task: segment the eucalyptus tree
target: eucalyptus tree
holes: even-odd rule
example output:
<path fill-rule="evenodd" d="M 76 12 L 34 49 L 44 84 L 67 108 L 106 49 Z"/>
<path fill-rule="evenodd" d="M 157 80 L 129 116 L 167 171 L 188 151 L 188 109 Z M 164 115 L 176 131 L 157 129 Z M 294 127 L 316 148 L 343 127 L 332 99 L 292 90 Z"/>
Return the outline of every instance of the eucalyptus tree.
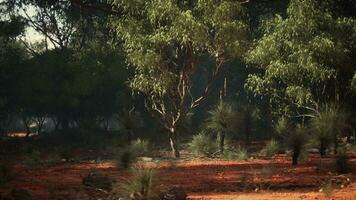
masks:
<path fill-rule="evenodd" d="M 320 104 L 332 101 L 345 101 L 352 105 L 352 98 L 350 88 L 351 81 L 355 70 L 356 20 L 352 12 L 352 8 L 356 8 L 356 3 L 351 1 L 343 1 L 329 0 L 325 1 L 305 0 L 291 0 L 285 17 L 278 15 L 271 19 L 264 22 L 262 26 L 264 31 L 263 35 L 255 44 L 246 57 L 248 62 L 261 69 L 261 73 L 250 74 L 245 85 L 247 89 L 262 97 L 268 98 L 276 114 L 284 114 L 295 117 L 304 117 L 309 116 L 308 111 L 316 112 Z"/>
<path fill-rule="evenodd" d="M 126 52 L 128 61 L 135 71 L 134 77 L 128 81 L 133 90 L 145 95 L 145 103 L 148 110 L 158 117 L 159 121 L 168 132 L 172 150 L 175 157 L 179 157 L 179 153 L 177 141 L 177 129 L 189 113 L 200 104 L 208 95 L 214 82 L 225 63 L 234 58 L 241 58 L 244 54 L 248 45 L 248 27 L 245 22 L 246 17 L 244 9 L 240 2 L 220 0 L 193 1 L 183 0 L 176 1 L 170 0 L 153 0 L 145 1 L 115 0 L 113 4 L 115 9 L 121 11 L 122 15 L 112 18 L 112 25 L 123 41 L 123 47 Z M 201 64 L 210 77 L 205 83 L 205 88 L 198 94 L 192 94 L 193 77 L 197 75 L 197 69 Z M 202 64 L 202 60 L 210 60 L 210 66 Z"/>

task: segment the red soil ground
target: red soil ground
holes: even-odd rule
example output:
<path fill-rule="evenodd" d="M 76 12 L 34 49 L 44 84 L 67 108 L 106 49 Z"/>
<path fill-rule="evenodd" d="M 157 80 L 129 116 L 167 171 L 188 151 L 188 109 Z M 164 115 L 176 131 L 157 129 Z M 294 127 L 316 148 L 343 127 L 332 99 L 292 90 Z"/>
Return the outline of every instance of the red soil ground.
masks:
<path fill-rule="evenodd" d="M 311 155 L 308 160 L 293 168 L 290 164 L 290 160 L 284 155 L 280 155 L 270 160 L 256 159 L 248 161 L 230 161 L 208 160 L 186 161 L 151 163 L 145 165 L 157 168 L 157 177 L 162 185 L 179 185 L 184 187 L 188 191 L 190 199 L 256 199 L 260 200 L 295 199 L 331 199 L 356 200 L 356 173 L 351 173 L 341 176 L 337 176 L 334 171 L 325 166 L 321 169 L 317 167 L 320 161 L 318 155 Z M 28 190 L 36 199 L 43 200 L 49 199 L 49 194 L 51 190 L 55 190 L 57 195 L 62 196 L 67 196 L 80 195 L 80 199 L 98 199 L 106 195 L 102 192 L 82 187 L 82 179 L 90 172 L 94 170 L 112 177 L 119 181 L 128 176 L 126 171 L 118 168 L 113 164 L 109 162 L 99 163 L 87 163 L 63 163 L 53 166 L 43 166 L 35 168 L 31 168 L 23 166 L 16 166 L 16 178 L 12 181 L 0 189 L 0 193 L 5 193 L 9 191 L 13 188 L 20 188 Z M 330 180 L 335 180 L 339 178 L 345 180 L 349 179 L 348 183 L 343 183 L 339 184 L 332 193 L 331 197 L 325 197 L 325 194 L 319 191 L 322 184 Z M 350 163 L 354 171 L 356 164 L 356 153 L 352 153 Z M 332 158 L 323 158 L 322 163 L 326 166 L 330 165 Z"/>

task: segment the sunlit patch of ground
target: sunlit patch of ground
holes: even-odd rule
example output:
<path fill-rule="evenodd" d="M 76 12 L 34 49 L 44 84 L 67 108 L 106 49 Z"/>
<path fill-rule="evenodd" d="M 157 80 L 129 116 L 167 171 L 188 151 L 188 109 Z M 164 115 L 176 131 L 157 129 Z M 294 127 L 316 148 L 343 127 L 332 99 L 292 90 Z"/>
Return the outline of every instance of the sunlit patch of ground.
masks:
<path fill-rule="evenodd" d="M 36 133 L 29 133 L 31 134 L 23 133 L 7 133 L 9 134 L 5 134 L 9 137 L 18 137 L 16 138 L 31 137 L 37 135 Z"/>

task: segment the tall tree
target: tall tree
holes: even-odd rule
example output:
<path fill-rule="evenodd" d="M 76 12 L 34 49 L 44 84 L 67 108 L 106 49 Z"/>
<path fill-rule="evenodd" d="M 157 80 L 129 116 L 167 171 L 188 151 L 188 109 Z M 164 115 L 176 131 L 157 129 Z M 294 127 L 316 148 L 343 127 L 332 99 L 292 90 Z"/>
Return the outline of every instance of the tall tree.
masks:
<path fill-rule="evenodd" d="M 351 105 L 353 100 L 350 94 L 350 83 L 355 70 L 356 38 L 356 24 L 355 13 L 351 8 L 355 8 L 356 4 L 351 1 L 345 1 L 341 2 L 336 0 L 321 1 L 309 0 L 291 0 L 287 12 L 287 16 L 284 18 L 279 15 L 275 16 L 272 20 L 266 20 L 264 24 L 264 34 L 249 52 L 246 60 L 261 69 L 261 73 L 252 74 L 248 78 L 246 84 L 246 88 L 258 95 L 269 99 L 271 104 L 274 108 L 275 114 L 284 114 L 295 117 L 307 116 L 307 112 L 318 110 L 318 105 L 331 101 L 346 101 Z"/>
<path fill-rule="evenodd" d="M 118 32 L 123 41 L 128 60 L 135 71 L 135 75 L 130 81 L 130 85 L 133 90 L 143 93 L 146 97 L 146 107 L 158 117 L 159 121 L 168 132 L 172 150 L 175 157 L 180 157 L 177 142 L 177 129 L 184 120 L 189 112 L 200 104 L 210 92 L 213 83 L 225 63 L 231 59 L 241 57 L 245 52 L 248 45 L 248 27 L 245 22 L 245 11 L 239 2 L 222 0 L 192 1 L 182 0 L 178 1 L 168 0 L 133 1 L 127 0 L 116 0 L 113 4 L 117 10 L 122 11 L 123 15 L 112 19 L 113 26 Z M 198 94 L 192 94 L 192 87 L 194 87 L 192 80 L 197 74 L 199 66 L 211 77 L 205 83 L 205 89 Z M 203 60 L 211 60 L 210 64 L 201 65 Z"/>

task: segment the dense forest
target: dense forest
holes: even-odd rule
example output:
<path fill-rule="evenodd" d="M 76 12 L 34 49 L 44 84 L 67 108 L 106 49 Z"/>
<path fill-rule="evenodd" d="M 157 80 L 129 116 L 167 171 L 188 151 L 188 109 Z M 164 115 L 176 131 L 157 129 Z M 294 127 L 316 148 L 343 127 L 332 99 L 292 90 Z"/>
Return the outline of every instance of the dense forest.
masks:
<path fill-rule="evenodd" d="M 149 146 L 148 141 L 154 147 L 148 157 L 153 157 L 170 152 L 169 158 L 186 158 L 187 154 L 211 159 L 247 157 L 255 157 L 253 145 L 262 142 L 263 146 L 257 156 L 271 157 L 276 153 L 285 153 L 296 166 L 307 151 L 314 148 L 322 159 L 332 155 L 345 166 L 347 154 L 354 151 L 355 144 L 356 84 L 356 1 L 350 0 L 106 0 L 2 0 L 0 4 L 0 140 L 1 150 L 0 163 L 8 159 L 16 160 L 14 153 L 37 161 L 38 154 L 59 151 L 61 155 L 74 147 L 107 151 L 125 168 L 134 163 Z M 133 198 L 130 192 L 129 199 L 155 199 L 149 193 L 141 191 L 142 198 Z"/>

